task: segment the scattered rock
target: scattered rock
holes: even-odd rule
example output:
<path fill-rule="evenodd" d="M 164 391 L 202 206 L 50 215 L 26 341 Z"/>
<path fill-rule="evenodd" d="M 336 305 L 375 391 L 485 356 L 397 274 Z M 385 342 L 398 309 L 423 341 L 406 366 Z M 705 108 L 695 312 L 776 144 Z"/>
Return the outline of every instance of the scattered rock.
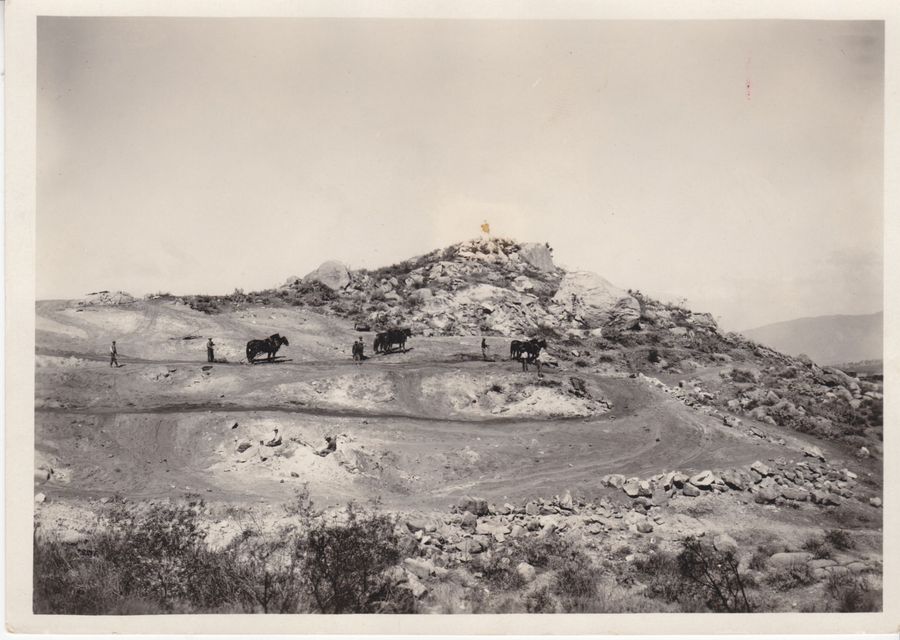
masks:
<path fill-rule="evenodd" d="M 47 502 L 48 500 L 47 496 L 44 493 L 40 492 L 42 493 L 37 493 L 34 497 L 34 502 L 39 504 Z"/>
<path fill-rule="evenodd" d="M 641 488 L 640 483 L 640 479 L 635 477 L 631 477 L 623 484 L 622 488 L 626 494 L 630 497 L 636 497 L 640 495 L 640 490 Z"/>
<path fill-rule="evenodd" d="M 436 568 L 433 563 L 426 559 L 420 558 L 405 558 L 403 561 L 404 568 L 409 572 L 421 579 L 426 579 L 436 573 L 435 570 Z"/>
<path fill-rule="evenodd" d="M 428 525 L 428 523 L 423 519 L 415 518 L 411 518 L 406 521 L 406 526 L 409 531 L 413 533 L 420 531 L 425 531 Z"/>
<path fill-rule="evenodd" d="M 516 570 L 518 575 L 521 577 L 524 582 L 529 583 L 533 581 L 536 575 L 536 571 L 534 567 L 530 564 L 526 562 L 520 562 L 517 566 Z"/>
<path fill-rule="evenodd" d="M 758 460 L 751 465 L 750 469 L 758 474 L 763 477 L 767 476 L 771 474 L 770 468 Z"/>
<path fill-rule="evenodd" d="M 882 501 L 880 498 L 876 497 L 871 497 L 873 498 L 869 498 L 868 502 L 871 506 L 876 507 L 881 507 L 882 505 Z"/>
<path fill-rule="evenodd" d="M 809 492 L 801 488 L 789 486 L 782 486 L 780 492 L 782 497 L 788 500 L 801 502 L 809 500 Z"/>
<path fill-rule="evenodd" d="M 688 483 L 683 485 L 682 491 L 683 495 L 690 497 L 695 497 L 700 495 L 701 491 L 695 486 L 692 484 Z"/>
<path fill-rule="evenodd" d="M 638 532 L 646 534 L 651 533 L 654 529 L 653 525 L 649 522 L 644 521 L 637 524 L 636 528 Z"/>
<path fill-rule="evenodd" d="M 742 491 L 746 489 L 747 482 L 742 473 L 734 469 L 730 470 L 727 470 L 721 473 L 721 479 L 727 486 L 733 489 Z"/>
<path fill-rule="evenodd" d="M 774 502 L 779 497 L 780 493 L 772 486 L 768 486 L 764 487 L 760 487 L 754 497 L 754 501 L 759 504 L 769 504 Z"/>
<path fill-rule="evenodd" d="M 821 450 L 818 446 L 806 445 L 802 450 L 804 455 L 818 459 L 824 462 L 825 461 L 825 457 Z"/>
<path fill-rule="evenodd" d="M 864 446 L 862 446 L 855 454 L 857 458 L 862 459 L 867 458 L 871 455 L 870 454 L 869 450 Z"/>
<path fill-rule="evenodd" d="M 415 574 L 409 573 L 407 575 L 407 584 L 413 596 L 417 599 L 422 598 L 428 591 L 427 587 L 423 584 Z"/>
<path fill-rule="evenodd" d="M 459 511 L 467 511 L 477 516 L 485 516 L 489 514 L 487 499 L 479 498 L 468 496 L 465 497 L 461 498 L 457 505 Z"/>
<path fill-rule="evenodd" d="M 695 486 L 703 489 L 707 489 L 715 482 L 716 478 L 710 470 L 705 470 L 695 475 L 690 478 L 690 483 Z"/>

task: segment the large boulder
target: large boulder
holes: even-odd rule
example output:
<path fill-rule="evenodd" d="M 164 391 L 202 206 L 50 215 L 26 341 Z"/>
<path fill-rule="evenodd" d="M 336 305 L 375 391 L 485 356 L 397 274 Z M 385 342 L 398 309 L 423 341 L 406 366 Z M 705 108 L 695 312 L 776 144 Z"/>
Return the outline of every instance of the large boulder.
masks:
<path fill-rule="evenodd" d="M 580 271 L 567 273 L 563 278 L 552 302 L 575 313 L 591 326 L 598 326 L 612 323 L 625 326 L 635 323 L 640 317 L 640 306 L 637 300 L 624 291 L 616 287 L 599 275 L 589 272 Z M 576 300 L 573 307 L 573 294 Z"/>
<path fill-rule="evenodd" d="M 555 271 L 556 267 L 553 262 L 552 253 L 547 245 L 538 243 L 526 243 L 521 245 L 519 252 L 519 256 L 532 266 L 541 271 L 550 272 Z"/>
<path fill-rule="evenodd" d="M 326 261 L 315 270 L 307 275 L 303 278 L 303 282 L 318 282 L 330 289 L 334 291 L 343 290 L 349 285 L 351 280 L 348 268 L 342 263 L 335 261 Z"/>

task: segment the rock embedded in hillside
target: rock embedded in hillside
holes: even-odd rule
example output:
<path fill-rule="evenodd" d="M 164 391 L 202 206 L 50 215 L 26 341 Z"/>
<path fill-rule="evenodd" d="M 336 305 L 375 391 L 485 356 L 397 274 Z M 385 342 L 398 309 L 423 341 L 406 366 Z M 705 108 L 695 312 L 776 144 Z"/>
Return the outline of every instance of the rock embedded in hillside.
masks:
<path fill-rule="evenodd" d="M 638 320 L 640 316 L 640 305 L 636 299 L 595 273 L 579 271 L 568 273 L 564 276 L 551 302 L 556 306 L 557 315 L 567 312 L 576 313 L 592 328 L 612 323 L 618 325 L 628 325 Z M 573 307 L 572 295 L 577 296 Z"/>
<path fill-rule="evenodd" d="M 813 558 L 813 554 L 808 552 L 780 552 L 769 556 L 768 564 L 774 567 L 784 568 L 804 564 Z"/>
<path fill-rule="evenodd" d="M 736 553 L 738 548 L 737 542 L 729 535 L 724 533 L 714 537 L 713 544 L 716 550 L 722 553 L 730 552 L 732 553 Z"/>
<path fill-rule="evenodd" d="M 303 279 L 303 282 L 318 282 L 325 286 L 333 291 L 337 291 L 345 289 L 351 283 L 351 278 L 347 266 L 340 262 L 336 261 L 326 261 L 315 270 L 306 275 Z"/>
<path fill-rule="evenodd" d="M 556 270 L 556 266 L 553 261 L 552 254 L 548 246 L 544 244 L 536 243 L 525 243 L 520 246 L 518 255 L 533 267 L 541 271 L 548 272 L 552 272 Z"/>

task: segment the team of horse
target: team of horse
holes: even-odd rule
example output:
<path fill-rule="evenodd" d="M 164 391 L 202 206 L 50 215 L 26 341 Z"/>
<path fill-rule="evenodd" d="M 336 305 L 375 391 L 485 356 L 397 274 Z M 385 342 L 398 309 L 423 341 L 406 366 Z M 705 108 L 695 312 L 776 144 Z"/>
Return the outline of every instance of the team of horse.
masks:
<path fill-rule="evenodd" d="M 510 359 L 514 360 L 518 360 L 524 357 L 529 362 L 533 362 L 537 357 L 542 349 L 547 349 L 547 344 L 545 339 L 532 338 L 526 341 L 512 340 L 510 346 Z"/>
<path fill-rule="evenodd" d="M 246 346 L 247 361 L 252 364 L 256 361 L 256 357 L 262 354 L 266 354 L 266 361 L 271 363 L 282 345 L 289 346 L 288 338 L 277 333 L 265 339 L 258 339 L 250 340 Z M 413 335 L 410 328 L 394 328 L 376 334 L 373 344 L 374 353 L 391 353 L 395 347 L 405 352 L 407 339 Z M 512 340 L 510 346 L 510 359 L 515 360 L 524 359 L 528 362 L 533 362 L 544 348 L 548 347 L 545 339 L 533 338 L 525 341 Z"/>
<path fill-rule="evenodd" d="M 402 351 L 406 351 L 406 340 L 413 335 L 410 328 L 397 328 L 377 333 L 373 343 L 373 351 L 376 353 L 387 353 L 393 350 L 395 344 Z"/>

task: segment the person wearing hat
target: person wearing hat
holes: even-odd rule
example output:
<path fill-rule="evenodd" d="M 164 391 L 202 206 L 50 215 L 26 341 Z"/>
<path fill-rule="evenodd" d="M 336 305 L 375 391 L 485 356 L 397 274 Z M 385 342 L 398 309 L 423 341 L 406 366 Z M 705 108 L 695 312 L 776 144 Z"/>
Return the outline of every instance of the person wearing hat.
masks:
<path fill-rule="evenodd" d="M 324 448 L 316 452 L 316 455 L 323 457 L 325 457 L 336 450 L 337 445 L 335 436 L 326 436 L 325 439 L 327 444 Z"/>
<path fill-rule="evenodd" d="M 119 367 L 117 360 L 117 353 L 116 342 L 114 339 L 111 344 L 109 352 L 110 352 L 110 367 L 114 366 Z"/>
<path fill-rule="evenodd" d="M 214 353 L 214 348 L 215 344 L 213 342 L 210 336 L 206 345 L 207 350 L 208 362 L 215 362 Z"/>
<path fill-rule="evenodd" d="M 282 439 L 279 435 L 279 431 L 276 427 L 274 430 L 274 434 L 273 438 L 265 443 L 265 446 L 274 447 L 282 445 Z"/>

